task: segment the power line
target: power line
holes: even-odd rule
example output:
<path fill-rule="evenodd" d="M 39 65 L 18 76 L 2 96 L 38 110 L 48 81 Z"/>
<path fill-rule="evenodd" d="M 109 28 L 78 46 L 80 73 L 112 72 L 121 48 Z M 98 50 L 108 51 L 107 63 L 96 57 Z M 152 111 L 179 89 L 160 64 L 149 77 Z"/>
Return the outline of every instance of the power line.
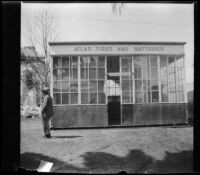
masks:
<path fill-rule="evenodd" d="M 187 25 L 175 24 L 165 24 L 163 23 L 149 22 L 133 21 L 129 20 L 119 20 L 103 19 L 97 19 L 81 18 L 68 18 L 56 17 L 52 17 L 52 18 L 64 20 L 84 20 L 89 21 L 104 22 L 108 22 L 123 23 L 135 23 L 146 24 L 161 25 L 173 26 L 182 27 L 191 27 L 191 25 Z"/>
<path fill-rule="evenodd" d="M 176 24 L 166 24 L 162 23 L 150 22 L 137 21 L 127 20 L 120 20 L 104 19 L 96 19 L 82 18 L 78 18 L 60 17 L 53 16 L 52 18 L 51 16 L 51 18 L 63 20 L 81 20 L 85 21 L 100 22 L 107 22 L 122 23 L 131 23 L 146 24 L 159 25 L 168 26 L 183 27 L 192 27 L 192 25 Z M 34 18 L 33 16 L 30 17 Z"/>

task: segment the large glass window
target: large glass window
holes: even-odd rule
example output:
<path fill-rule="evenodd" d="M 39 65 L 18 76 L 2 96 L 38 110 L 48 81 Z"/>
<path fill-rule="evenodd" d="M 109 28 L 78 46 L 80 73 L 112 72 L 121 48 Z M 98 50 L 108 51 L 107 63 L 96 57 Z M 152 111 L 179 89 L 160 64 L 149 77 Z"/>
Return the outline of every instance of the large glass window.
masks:
<path fill-rule="evenodd" d="M 106 75 L 107 71 L 106 64 L 106 56 L 73 56 L 53 57 L 53 90 L 54 104 L 106 104 L 106 94 L 108 90 L 110 94 L 120 94 L 121 96 L 122 103 L 147 103 L 170 102 L 185 102 L 184 89 L 184 58 L 182 55 L 178 56 L 168 55 L 135 55 L 133 56 L 124 56 L 120 57 L 120 77 L 119 75 L 117 80 L 109 79 L 109 75 Z M 110 60 L 113 61 L 119 57 L 111 57 Z M 106 89 L 108 83 L 109 85 L 109 89 Z"/>
<path fill-rule="evenodd" d="M 63 57 L 53 57 L 53 84 L 54 104 L 105 104 L 106 101 L 104 92 L 105 74 L 105 56 L 80 56 L 82 57 L 74 56 L 67 56 Z"/>
<path fill-rule="evenodd" d="M 160 71 L 161 91 L 161 101 L 164 102 L 184 102 L 184 64 L 184 60 L 183 56 L 160 56 Z"/>
<path fill-rule="evenodd" d="M 132 57 L 121 57 L 121 63 L 122 97 L 122 103 L 148 103 L 169 102 L 184 102 L 184 60 L 183 56 L 178 56 L 156 55 L 136 55 Z M 126 77 L 124 73 L 127 73 Z"/>

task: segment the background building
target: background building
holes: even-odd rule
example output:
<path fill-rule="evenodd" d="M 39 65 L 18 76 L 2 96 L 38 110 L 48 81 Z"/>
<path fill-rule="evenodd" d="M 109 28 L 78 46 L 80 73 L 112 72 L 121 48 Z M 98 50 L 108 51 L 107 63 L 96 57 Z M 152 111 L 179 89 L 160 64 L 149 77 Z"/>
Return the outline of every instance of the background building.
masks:
<path fill-rule="evenodd" d="M 20 84 L 20 98 L 21 96 L 20 102 L 22 108 L 21 111 L 23 114 L 23 116 L 27 116 L 31 115 L 32 111 L 39 111 L 38 106 L 40 106 L 41 94 L 41 84 L 42 84 L 40 79 L 35 71 L 34 67 L 35 63 L 37 65 L 42 65 L 44 61 L 44 57 L 40 56 L 38 56 L 34 47 L 23 47 L 25 48 L 21 48 L 21 62 L 20 71 L 21 75 Z M 41 70 L 42 68 L 42 66 L 38 66 L 36 67 L 40 67 Z"/>

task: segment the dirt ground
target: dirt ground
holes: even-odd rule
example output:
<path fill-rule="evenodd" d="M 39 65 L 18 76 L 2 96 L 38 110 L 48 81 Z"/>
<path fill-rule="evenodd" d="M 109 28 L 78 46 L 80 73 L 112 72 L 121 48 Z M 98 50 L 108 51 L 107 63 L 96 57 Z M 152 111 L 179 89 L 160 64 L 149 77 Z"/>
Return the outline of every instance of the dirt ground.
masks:
<path fill-rule="evenodd" d="M 40 119 L 36 118 L 37 119 L 21 119 L 21 167 L 28 169 L 37 169 L 41 160 L 45 160 L 54 163 L 51 172 L 80 173 L 118 173 L 125 170 L 128 173 L 177 173 L 192 172 L 193 166 L 193 127 L 149 127 L 133 128 L 87 129 L 55 130 L 51 130 L 52 138 L 48 139 L 43 136 L 42 124 Z"/>

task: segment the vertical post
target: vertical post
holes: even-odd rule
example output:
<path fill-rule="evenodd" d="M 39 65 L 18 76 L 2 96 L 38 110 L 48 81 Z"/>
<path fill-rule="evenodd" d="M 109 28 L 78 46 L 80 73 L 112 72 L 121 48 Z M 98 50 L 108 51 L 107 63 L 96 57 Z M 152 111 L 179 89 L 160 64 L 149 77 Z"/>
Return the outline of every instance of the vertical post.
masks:
<path fill-rule="evenodd" d="M 52 99 L 53 99 L 53 57 L 50 57 L 50 91 Z M 53 127 L 53 118 L 52 116 L 50 123 L 51 127 Z"/>
<path fill-rule="evenodd" d="M 177 98 L 178 94 L 176 86 L 177 85 L 176 74 L 176 56 L 174 56 L 174 82 L 175 96 L 175 102 L 179 102 L 178 101 L 177 99 L 179 98 Z"/>
<path fill-rule="evenodd" d="M 151 58 L 152 57 L 148 56 L 149 70 L 150 75 L 149 79 L 150 85 L 150 103 L 152 103 L 152 94 L 151 83 L 152 79 L 151 74 Z"/>
<path fill-rule="evenodd" d="M 95 104 L 99 104 L 99 100 L 98 99 L 99 99 L 98 88 L 98 81 L 99 83 L 98 79 L 98 75 L 99 71 L 98 70 L 98 66 L 99 56 L 96 56 L 96 80 L 97 90 L 96 88 L 97 92 L 97 95 L 96 93 L 97 98 L 97 103 Z"/>
<path fill-rule="evenodd" d="M 105 64 L 104 62 L 105 66 L 105 81 L 106 89 L 105 93 L 106 91 L 105 96 L 106 100 L 106 104 L 108 104 L 108 100 L 107 97 L 108 99 L 107 95 L 109 90 L 108 91 L 107 77 L 107 56 L 105 56 Z"/>
<path fill-rule="evenodd" d="M 131 74 L 132 84 L 132 95 L 133 99 L 132 100 L 133 106 L 132 107 L 134 108 L 135 100 L 135 80 L 134 76 L 135 78 L 134 67 L 134 56 L 132 56 L 132 70 Z M 133 110 L 133 117 L 132 115 L 133 119 L 133 126 L 135 124 L 134 111 L 134 109 Z"/>
<path fill-rule="evenodd" d="M 122 57 L 119 57 L 119 67 L 120 71 L 119 69 L 120 73 L 120 77 L 119 75 L 120 83 L 120 125 L 122 125 L 122 112 L 123 108 L 122 103 L 122 82 L 121 71 L 122 73 L 121 69 L 122 65 L 121 67 L 121 61 Z"/>
<path fill-rule="evenodd" d="M 158 76 L 159 86 L 158 91 L 159 89 L 159 102 L 162 102 L 161 95 L 161 77 L 160 64 L 160 57 L 158 54 L 157 58 L 158 66 Z"/>
<path fill-rule="evenodd" d="M 86 57 L 88 58 L 86 63 L 87 65 L 88 72 L 87 70 L 88 76 L 88 104 L 90 104 L 90 79 L 89 75 L 90 71 L 90 67 L 89 62 L 90 64 L 90 58 L 91 60 L 90 56 Z M 84 63 L 84 65 L 85 65 L 85 64 Z"/>
<path fill-rule="evenodd" d="M 132 56 L 132 88 L 133 102 L 134 105 L 135 101 L 135 79 L 134 76 L 135 78 L 134 65 L 134 56 Z"/>
<path fill-rule="evenodd" d="M 183 64 L 184 78 L 184 99 L 185 97 L 184 102 L 187 103 L 188 102 L 187 98 L 187 94 L 186 83 L 186 74 L 185 61 L 185 57 L 183 54 Z"/>
<path fill-rule="evenodd" d="M 142 103 L 144 103 L 144 89 L 143 78 L 144 76 L 143 75 L 142 62 L 142 56 L 140 57 L 141 69 L 141 75 L 142 89 Z"/>
<path fill-rule="evenodd" d="M 64 58 L 60 57 L 61 61 L 61 105 L 62 103 L 62 84 L 63 80 L 62 73 L 63 69 L 62 68 L 62 59 Z"/>
<path fill-rule="evenodd" d="M 53 99 L 53 57 L 50 57 L 50 92 Z"/>
<path fill-rule="evenodd" d="M 80 68 L 80 56 L 78 56 L 78 104 L 81 104 L 81 88 L 80 75 L 80 71 L 81 73 Z"/>
<path fill-rule="evenodd" d="M 185 97 L 184 101 L 186 104 L 185 103 L 186 109 L 185 110 L 187 121 L 188 124 L 189 115 L 188 112 L 188 100 L 187 96 L 186 81 L 186 75 L 185 60 L 185 56 L 183 53 L 183 64 L 184 78 L 184 99 Z"/>

